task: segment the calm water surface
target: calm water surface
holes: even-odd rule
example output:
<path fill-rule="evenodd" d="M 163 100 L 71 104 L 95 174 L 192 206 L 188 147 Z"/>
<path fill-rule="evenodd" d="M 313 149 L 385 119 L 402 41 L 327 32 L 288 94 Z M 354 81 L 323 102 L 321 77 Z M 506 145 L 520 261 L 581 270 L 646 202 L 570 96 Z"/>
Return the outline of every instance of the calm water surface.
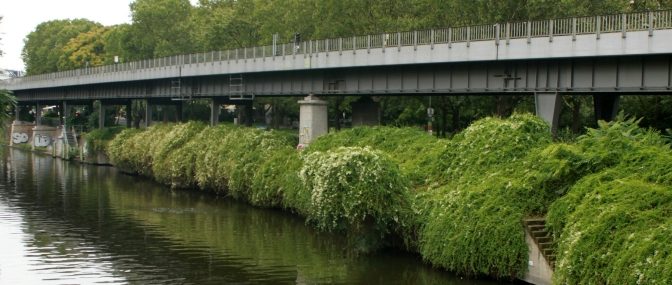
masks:
<path fill-rule="evenodd" d="M 343 251 L 344 245 L 338 236 L 317 233 L 305 225 L 302 219 L 280 211 L 260 209 L 227 199 L 183 191 L 173 192 L 146 179 L 124 175 L 109 167 L 84 166 L 12 149 L 0 149 L 0 284 L 89 284 L 96 283 L 119 284 L 304 284 L 327 283 L 354 284 L 493 284 L 489 281 L 467 280 L 428 267 L 416 256 L 396 251 L 351 258 Z"/>

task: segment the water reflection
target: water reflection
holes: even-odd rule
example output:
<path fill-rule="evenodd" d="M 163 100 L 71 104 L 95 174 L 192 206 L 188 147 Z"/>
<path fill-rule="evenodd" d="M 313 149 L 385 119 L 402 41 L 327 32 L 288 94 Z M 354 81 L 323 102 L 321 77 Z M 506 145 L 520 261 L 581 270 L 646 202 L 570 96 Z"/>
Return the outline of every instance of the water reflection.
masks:
<path fill-rule="evenodd" d="M 0 256 L 0 284 L 129 283 L 156 284 L 174 283 L 185 284 L 203 284 L 207 283 L 292 284 L 336 283 L 349 284 L 488 284 L 492 282 L 460 279 L 422 264 L 420 258 L 400 252 L 388 252 L 362 257 L 350 257 L 345 253 L 343 241 L 336 236 L 316 233 L 299 218 L 280 211 L 253 208 L 227 199 L 187 192 L 172 192 L 145 179 L 118 174 L 113 168 L 82 166 L 7 148 L 2 155 L 0 190 L 0 242 L 4 246 Z"/>

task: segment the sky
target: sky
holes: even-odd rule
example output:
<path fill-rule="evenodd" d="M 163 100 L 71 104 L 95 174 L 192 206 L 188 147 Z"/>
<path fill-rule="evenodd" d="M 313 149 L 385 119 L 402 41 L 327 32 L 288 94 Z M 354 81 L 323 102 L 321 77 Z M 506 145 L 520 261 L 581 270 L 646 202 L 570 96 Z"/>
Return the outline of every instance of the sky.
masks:
<path fill-rule="evenodd" d="M 21 55 L 21 51 L 23 47 L 23 39 L 41 23 L 45 21 L 60 19 L 85 18 L 106 25 L 112 25 L 131 22 L 129 5 L 133 0 L 2 0 L 0 6 L 0 16 L 4 17 L 0 23 L 0 49 L 4 54 L 0 59 L 0 69 L 25 70 Z"/>

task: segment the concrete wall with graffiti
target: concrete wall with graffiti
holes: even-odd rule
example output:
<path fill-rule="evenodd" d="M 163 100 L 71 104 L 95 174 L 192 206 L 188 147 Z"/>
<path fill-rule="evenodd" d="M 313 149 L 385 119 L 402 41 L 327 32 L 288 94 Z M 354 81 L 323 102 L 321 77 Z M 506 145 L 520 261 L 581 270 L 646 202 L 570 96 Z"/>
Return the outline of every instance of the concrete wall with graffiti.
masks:
<path fill-rule="evenodd" d="M 10 145 L 29 144 L 31 139 L 33 135 L 33 129 L 36 125 L 34 123 L 18 121 L 14 121 L 11 127 L 11 132 Z"/>
<path fill-rule="evenodd" d="M 61 130 L 59 127 L 43 126 L 37 126 L 31 122 L 14 121 L 11 127 L 11 132 L 10 145 L 15 146 L 23 144 L 30 145 L 32 149 L 36 147 L 49 149 L 53 147 L 55 142 L 61 139 Z"/>

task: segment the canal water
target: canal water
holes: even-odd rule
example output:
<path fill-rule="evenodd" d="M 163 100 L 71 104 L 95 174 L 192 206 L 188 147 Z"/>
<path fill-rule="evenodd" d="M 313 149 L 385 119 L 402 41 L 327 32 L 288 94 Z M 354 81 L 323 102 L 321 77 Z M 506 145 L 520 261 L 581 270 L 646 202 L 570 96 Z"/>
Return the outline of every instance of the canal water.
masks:
<path fill-rule="evenodd" d="M 147 179 L 120 174 L 114 168 L 81 165 L 23 151 L 4 148 L 0 152 L 0 284 L 231 284 L 311 284 L 322 283 L 345 284 L 494 284 L 490 281 L 464 279 L 427 266 L 418 256 L 398 251 L 390 251 L 355 257 L 344 251 L 345 244 L 338 236 L 315 232 L 298 217 L 281 211 L 255 208 L 242 203 L 210 195 L 185 191 L 172 191 Z"/>

